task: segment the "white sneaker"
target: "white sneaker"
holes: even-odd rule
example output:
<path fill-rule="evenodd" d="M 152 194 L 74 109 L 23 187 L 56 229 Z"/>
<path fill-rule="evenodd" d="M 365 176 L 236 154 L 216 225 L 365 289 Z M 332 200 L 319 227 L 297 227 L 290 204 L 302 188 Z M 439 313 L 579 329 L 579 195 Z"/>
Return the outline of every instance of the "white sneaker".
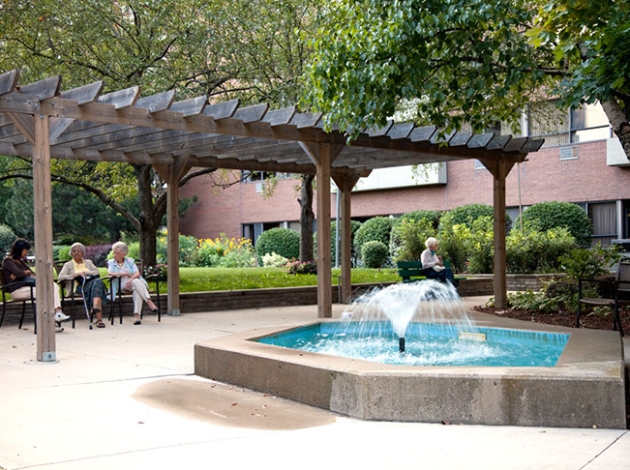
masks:
<path fill-rule="evenodd" d="M 54 316 L 54 320 L 59 323 L 68 321 L 72 318 L 61 311 L 57 311 Z"/>

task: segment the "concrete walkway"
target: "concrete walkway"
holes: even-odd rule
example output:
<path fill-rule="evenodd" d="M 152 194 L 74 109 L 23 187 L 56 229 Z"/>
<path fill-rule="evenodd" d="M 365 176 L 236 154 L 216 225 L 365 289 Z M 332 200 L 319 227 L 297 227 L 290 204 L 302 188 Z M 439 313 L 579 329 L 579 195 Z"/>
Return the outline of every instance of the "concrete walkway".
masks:
<path fill-rule="evenodd" d="M 630 432 L 622 430 L 497 427 L 360 421 L 251 391 L 198 378 L 193 375 L 193 346 L 197 341 L 266 326 L 291 325 L 316 319 L 316 306 L 187 314 L 180 317 L 163 317 L 161 324 L 150 315 L 137 327 L 130 321 L 89 331 L 85 320 L 57 335 L 57 363 L 37 363 L 33 330 L 18 330 L 16 325 L 4 325 L 0 330 L 0 469 L 203 469 L 210 468 L 303 469 L 320 468 L 483 469 L 626 470 L 630 468 Z M 486 298 L 466 298 L 470 306 L 484 303 Z M 333 312 L 338 316 L 343 307 L 336 305 Z"/>

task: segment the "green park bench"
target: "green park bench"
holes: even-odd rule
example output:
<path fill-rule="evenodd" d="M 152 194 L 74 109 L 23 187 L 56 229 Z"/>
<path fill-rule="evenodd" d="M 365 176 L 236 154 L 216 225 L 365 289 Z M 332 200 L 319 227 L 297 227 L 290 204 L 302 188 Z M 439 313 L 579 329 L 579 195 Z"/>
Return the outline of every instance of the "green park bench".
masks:
<path fill-rule="evenodd" d="M 398 275 L 402 278 L 402 282 L 405 283 L 425 280 L 426 278 L 422 265 L 421 261 L 399 261 L 397 263 Z M 467 279 L 465 277 L 457 276 L 455 278 L 456 281 Z M 444 263 L 446 267 L 450 267 L 450 263 L 446 260 Z"/>
<path fill-rule="evenodd" d="M 426 279 L 422 265 L 421 261 L 401 261 L 397 263 L 398 274 L 402 279 L 403 283 L 411 282 Z"/>

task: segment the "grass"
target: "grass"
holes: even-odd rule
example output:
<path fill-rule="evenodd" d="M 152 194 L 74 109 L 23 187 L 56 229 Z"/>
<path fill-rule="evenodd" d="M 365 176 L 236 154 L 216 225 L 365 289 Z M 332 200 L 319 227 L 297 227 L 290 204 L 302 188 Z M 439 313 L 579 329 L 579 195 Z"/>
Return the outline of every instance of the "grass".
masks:
<path fill-rule="evenodd" d="M 231 290 L 286 287 L 309 286 L 317 285 L 317 275 L 291 275 L 281 268 L 181 268 L 180 270 L 180 292 L 199 292 L 221 290 Z M 400 282 L 396 269 L 352 269 L 351 280 L 353 284 L 381 282 Z M 342 270 L 334 268 L 332 272 L 332 284 L 337 285 Z M 160 284 L 160 292 L 166 292 L 166 281 Z"/>

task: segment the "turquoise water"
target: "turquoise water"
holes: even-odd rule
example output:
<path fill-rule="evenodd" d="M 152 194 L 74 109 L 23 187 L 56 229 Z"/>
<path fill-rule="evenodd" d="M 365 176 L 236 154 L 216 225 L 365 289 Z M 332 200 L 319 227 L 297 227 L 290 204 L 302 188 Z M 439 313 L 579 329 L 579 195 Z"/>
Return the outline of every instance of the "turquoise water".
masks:
<path fill-rule="evenodd" d="M 262 343 L 312 352 L 365 360 L 386 364 L 420 366 L 467 366 L 554 367 L 571 335 L 523 330 L 478 327 L 472 328 L 461 328 L 456 325 L 413 322 L 408 325 L 405 335 L 406 353 L 398 352 L 399 339 L 388 322 L 370 322 L 346 321 L 342 322 L 320 323 L 257 339 Z M 485 341 L 480 339 L 485 334 Z"/>

